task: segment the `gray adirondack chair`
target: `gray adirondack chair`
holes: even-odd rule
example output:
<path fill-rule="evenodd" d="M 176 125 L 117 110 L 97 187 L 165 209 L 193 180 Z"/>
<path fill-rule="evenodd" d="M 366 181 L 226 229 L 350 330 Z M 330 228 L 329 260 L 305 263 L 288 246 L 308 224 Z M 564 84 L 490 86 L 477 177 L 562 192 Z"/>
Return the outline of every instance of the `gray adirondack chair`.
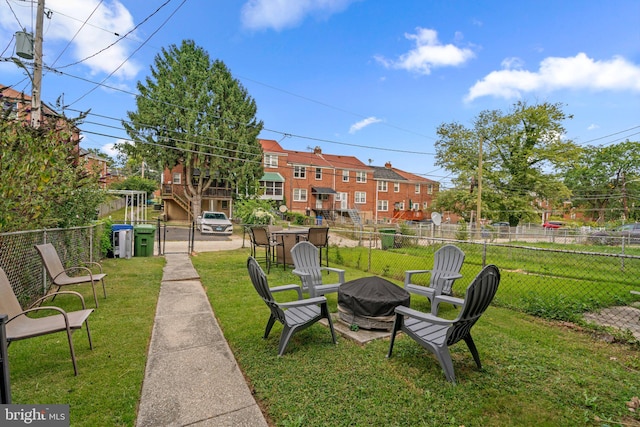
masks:
<path fill-rule="evenodd" d="M 319 260 L 320 264 L 322 264 L 322 249 L 325 248 L 326 257 L 326 266 L 329 267 L 329 258 L 328 254 L 329 246 L 328 238 L 329 228 L 327 227 L 313 227 L 309 229 L 308 236 L 308 241 L 318 248 Z"/>
<path fill-rule="evenodd" d="M 465 341 L 479 369 L 481 369 L 481 364 L 478 352 L 470 332 L 472 328 L 492 301 L 497 291 L 500 280 L 500 274 L 498 268 L 494 265 L 488 265 L 479 273 L 468 287 L 464 299 L 441 295 L 434 298 L 434 305 L 443 302 L 448 302 L 461 307 L 458 316 L 452 320 L 443 319 L 429 313 L 425 313 L 402 306 L 395 307 L 396 316 L 392 331 L 389 350 L 386 357 L 391 357 L 397 331 L 402 331 L 436 356 L 445 374 L 447 380 L 455 384 L 455 375 L 452 360 L 448 348 L 461 340 Z"/>
<path fill-rule="evenodd" d="M 85 325 L 87 332 L 90 348 L 93 349 L 88 320 L 89 315 L 93 312 L 93 309 L 86 309 L 84 299 L 81 294 L 73 291 L 65 291 L 49 294 L 33 302 L 29 308 L 23 311 L 5 272 L 0 267 L 0 313 L 7 314 L 8 318 L 6 325 L 7 343 L 15 341 L 53 333 L 66 331 L 75 376 L 78 372 L 72 338 L 72 332 Z M 80 299 L 82 310 L 67 312 L 56 306 L 36 306 L 45 300 L 59 294 L 75 295 Z M 27 316 L 31 313 L 48 311 L 54 313 L 51 315 L 34 318 Z"/>
<path fill-rule="evenodd" d="M 452 295 L 452 287 L 456 279 L 461 278 L 460 271 L 464 261 L 465 255 L 463 251 L 456 246 L 452 245 L 445 245 L 436 251 L 434 255 L 434 264 L 432 270 L 411 270 L 405 271 L 404 289 L 411 293 L 425 296 L 430 300 L 433 314 L 437 315 L 437 307 L 433 302 L 434 296 L 445 295 Z M 429 286 L 425 286 L 413 283 L 414 275 L 429 273 L 430 277 Z"/>
<path fill-rule="evenodd" d="M 283 329 L 280 339 L 278 351 L 278 356 L 282 356 L 290 339 L 293 334 L 310 326 L 322 319 L 327 319 L 334 345 L 336 341 L 336 337 L 325 296 L 303 299 L 301 290 L 298 285 L 287 285 L 269 288 L 267 278 L 263 270 L 253 257 L 249 257 L 247 263 L 248 272 L 255 289 L 271 311 L 265 330 L 263 338 L 267 339 L 273 326 L 276 321 L 282 323 Z M 298 292 L 298 301 L 279 303 L 273 298 L 272 293 L 285 291 L 292 290 Z"/>
<path fill-rule="evenodd" d="M 91 283 L 96 309 L 98 306 L 98 301 L 95 286 L 95 282 L 102 282 L 104 297 L 107 297 L 104 279 L 106 274 L 102 272 L 102 266 L 97 262 L 85 263 L 89 266 L 95 266 L 99 269 L 99 273 L 94 273 L 91 269 L 86 266 L 76 266 L 65 269 L 59 256 L 54 246 L 50 243 L 34 245 L 41 257 L 43 264 L 51 279 L 52 283 L 56 286 L 58 291 L 63 286 L 87 283 Z M 73 274 L 77 272 L 85 273 L 83 275 L 75 276 L 70 276 L 69 273 Z"/>
<path fill-rule="evenodd" d="M 302 284 L 302 290 L 309 293 L 310 297 L 314 297 L 338 291 L 340 285 L 345 282 L 345 271 L 341 269 L 321 266 L 318 254 L 319 250 L 315 245 L 308 241 L 301 241 L 294 246 L 291 250 L 291 254 L 294 264 L 294 269 L 292 273 L 300 277 Z M 338 277 L 338 283 L 327 284 L 323 284 L 322 271 L 337 273 Z"/>

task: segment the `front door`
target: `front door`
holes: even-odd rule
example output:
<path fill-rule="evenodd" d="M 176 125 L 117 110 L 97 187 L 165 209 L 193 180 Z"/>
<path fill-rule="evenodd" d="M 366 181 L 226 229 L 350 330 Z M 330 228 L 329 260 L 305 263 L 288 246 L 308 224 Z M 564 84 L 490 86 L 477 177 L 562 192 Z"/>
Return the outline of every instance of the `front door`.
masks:
<path fill-rule="evenodd" d="M 340 210 L 347 210 L 348 208 L 348 193 L 344 192 L 338 192 L 336 196 L 336 201 L 340 201 Z"/>
<path fill-rule="evenodd" d="M 323 194 L 318 194 L 316 200 L 316 205 L 315 209 L 318 210 L 322 210 L 323 208 L 323 199 L 327 196 Z"/>

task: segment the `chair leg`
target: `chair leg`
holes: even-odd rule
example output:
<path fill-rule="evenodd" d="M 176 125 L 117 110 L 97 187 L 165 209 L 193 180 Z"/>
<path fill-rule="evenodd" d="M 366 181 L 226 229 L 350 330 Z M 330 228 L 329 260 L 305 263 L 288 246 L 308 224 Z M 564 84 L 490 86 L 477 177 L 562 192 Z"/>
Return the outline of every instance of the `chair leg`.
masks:
<path fill-rule="evenodd" d="M 271 315 L 268 321 L 266 326 L 265 331 L 263 338 L 265 339 L 268 338 L 269 335 L 272 328 L 274 324 L 276 319 Z"/>
<path fill-rule="evenodd" d="M 74 370 L 74 375 L 77 376 L 78 374 L 77 366 L 76 362 L 74 348 L 73 346 L 72 335 L 71 331 L 68 326 L 66 330 L 67 334 L 71 357 Z"/>
<path fill-rule="evenodd" d="M 91 284 L 93 292 L 95 305 L 97 309 L 99 307 L 98 302 L 97 296 L 95 288 L 95 282 L 93 281 L 92 280 Z"/>
<path fill-rule="evenodd" d="M 88 322 L 88 319 L 85 319 L 85 327 L 87 331 L 88 339 L 91 351 L 92 350 L 93 350 L 92 338 L 91 337 L 90 330 Z"/>
<path fill-rule="evenodd" d="M 329 312 L 327 303 L 325 302 L 321 307 L 321 311 L 323 316 L 327 319 L 329 327 L 331 332 L 333 343 L 336 344 L 337 342 L 332 320 Z"/>
<path fill-rule="evenodd" d="M 267 273 L 270 273 L 271 259 L 270 260 L 271 255 L 270 248 L 271 247 L 267 246 L 265 248 L 265 255 L 267 267 Z"/>
<path fill-rule="evenodd" d="M 455 376 L 453 364 L 448 347 L 447 348 L 446 344 L 441 348 L 434 348 L 434 353 L 438 360 L 444 372 L 446 379 L 451 383 L 455 384 Z"/>
<path fill-rule="evenodd" d="M 482 369 L 482 368 L 478 352 L 474 342 L 470 334 L 467 335 L 467 336 L 463 338 L 469 349 L 477 365 L 478 369 Z"/>
<path fill-rule="evenodd" d="M 279 344 L 278 353 L 278 357 L 282 356 L 291 337 L 294 333 L 295 332 L 295 328 L 289 328 L 291 327 L 285 325 L 281 335 Z"/>
<path fill-rule="evenodd" d="M 396 335 L 400 330 L 402 325 L 402 318 L 403 316 L 399 314 L 396 314 L 396 318 L 395 318 L 391 333 L 390 340 L 390 344 L 388 352 L 386 357 L 389 358 L 391 357 Z"/>
<path fill-rule="evenodd" d="M 107 296 L 105 283 L 104 282 L 104 278 L 102 278 L 102 284 L 104 296 L 105 300 Z"/>
<path fill-rule="evenodd" d="M 326 250 L 326 266 L 329 267 L 329 263 L 328 250 L 329 248 L 328 243 L 325 250 Z"/>

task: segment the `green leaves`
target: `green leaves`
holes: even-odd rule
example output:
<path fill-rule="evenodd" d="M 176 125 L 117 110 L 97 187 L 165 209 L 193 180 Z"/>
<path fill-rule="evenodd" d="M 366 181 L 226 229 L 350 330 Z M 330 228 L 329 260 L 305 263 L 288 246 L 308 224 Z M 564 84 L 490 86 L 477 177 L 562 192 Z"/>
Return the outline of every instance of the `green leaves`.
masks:
<path fill-rule="evenodd" d="M 150 77 L 137 85 L 140 95 L 136 98 L 137 112 L 128 112 L 129 122 L 122 122 L 135 144 L 127 147 L 128 154 L 136 154 L 151 162 L 158 162 L 164 167 L 172 168 L 180 163 L 184 164 L 185 178 L 191 198 L 200 197 L 212 183 L 212 179 L 204 179 L 202 174 L 198 179 L 193 179 L 194 169 L 217 171 L 220 178 L 231 186 L 253 189 L 253 184 L 262 176 L 261 148 L 256 139 L 264 124 L 255 118 L 257 107 L 255 102 L 222 61 L 211 61 L 207 52 L 190 40 L 184 40 L 180 46 L 171 45 L 156 56 Z"/>
<path fill-rule="evenodd" d="M 549 199 L 561 202 L 571 194 L 559 176 L 559 172 L 578 158 L 581 149 L 571 141 L 564 139 L 565 130 L 562 123 L 569 117 L 562 110 L 562 104 L 544 103 L 530 106 L 523 102 L 517 102 L 507 114 L 497 110 L 480 112 L 471 129 L 458 123 L 441 124 L 437 131 L 439 138 L 436 142 L 436 164 L 458 175 L 455 184 L 459 189 L 469 189 L 472 182 L 478 182 L 479 173 L 480 148 L 482 144 L 482 159 L 483 201 L 488 210 L 503 213 L 502 217 L 508 216 L 512 224 L 533 214 L 533 204 L 534 200 Z M 460 199 L 454 207 L 438 197 L 438 204 L 453 212 L 460 208 Z M 477 190 L 471 185 L 471 194 L 477 195 Z M 470 208 L 468 201 L 464 201 L 465 210 Z"/>
<path fill-rule="evenodd" d="M 63 131 L 43 128 L 35 129 L 13 121 L 1 121 L 0 126 L 0 232 L 34 229 L 48 227 L 62 227 L 86 224 L 95 217 L 95 210 L 104 196 L 97 186 L 97 180 L 86 172 L 77 158 L 74 143 L 70 142 L 69 134 Z"/>

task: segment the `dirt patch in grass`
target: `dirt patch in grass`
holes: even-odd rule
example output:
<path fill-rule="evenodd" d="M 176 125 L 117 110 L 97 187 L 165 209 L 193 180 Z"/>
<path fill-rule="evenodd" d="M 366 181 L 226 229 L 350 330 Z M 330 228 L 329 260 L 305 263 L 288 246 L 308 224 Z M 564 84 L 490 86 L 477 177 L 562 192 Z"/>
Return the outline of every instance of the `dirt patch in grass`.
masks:
<path fill-rule="evenodd" d="M 630 306 L 615 306 L 611 307 L 605 308 L 597 312 L 584 313 L 584 319 L 601 326 L 606 326 L 621 329 L 628 329 L 636 339 L 640 340 L 640 309 Z"/>

